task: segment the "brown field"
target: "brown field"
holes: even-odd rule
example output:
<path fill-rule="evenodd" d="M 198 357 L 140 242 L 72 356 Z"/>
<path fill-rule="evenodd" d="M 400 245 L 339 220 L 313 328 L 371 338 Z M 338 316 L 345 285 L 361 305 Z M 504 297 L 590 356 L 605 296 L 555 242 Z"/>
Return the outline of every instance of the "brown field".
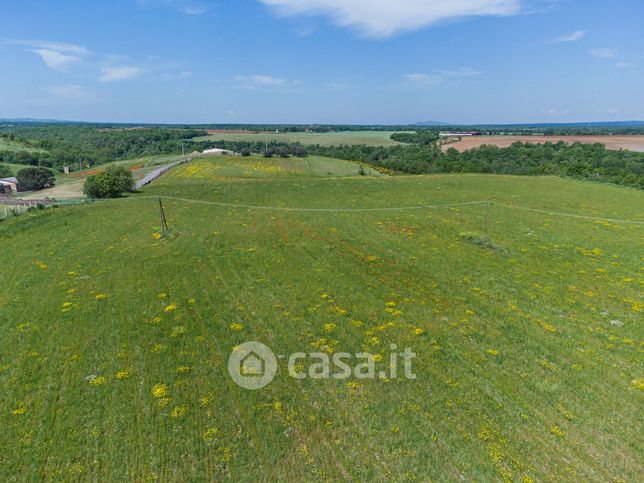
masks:
<path fill-rule="evenodd" d="M 216 129 L 214 130 L 207 130 L 208 134 L 212 135 L 215 134 L 257 134 L 268 133 L 272 133 L 275 131 L 262 131 L 240 130 L 232 130 L 220 129 Z"/>
<path fill-rule="evenodd" d="M 522 142 L 537 143 L 542 144 L 547 142 L 551 142 L 555 143 L 561 141 L 568 143 L 580 142 L 583 143 L 600 143 L 605 145 L 607 149 L 614 150 L 618 150 L 622 149 L 639 152 L 644 152 L 644 136 L 622 136 L 597 135 L 593 136 L 487 136 L 465 137 L 459 141 L 443 145 L 443 150 L 454 148 L 461 152 L 485 145 L 494 145 L 503 148 L 507 147 L 516 142 Z"/>

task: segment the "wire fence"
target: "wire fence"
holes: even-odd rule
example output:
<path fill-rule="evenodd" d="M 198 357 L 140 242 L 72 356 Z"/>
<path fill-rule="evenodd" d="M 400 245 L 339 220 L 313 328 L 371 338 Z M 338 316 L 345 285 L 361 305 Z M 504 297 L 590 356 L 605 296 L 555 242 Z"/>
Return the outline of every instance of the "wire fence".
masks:
<path fill-rule="evenodd" d="M 60 207 L 92 203 L 138 201 L 157 199 L 179 202 L 239 209 L 287 212 L 336 213 L 400 212 L 407 211 L 451 208 L 480 205 L 504 207 L 508 209 L 525 211 L 547 215 L 582 220 L 644 226 L 644 221 L 620 219 L 579 214 L 541 209 L 505 203 L 492 200 L 481 200 L 452 203 L 417 205 L 392 207 L 350 208 L 317 208 L 258 205 L 212 201 L 162 195 L 156 196 L 139 196 L 123 198 L 115 200 L 72 199 L 62 200 L 15 200 L 7 202 L 0 198 L 0 219 L 13 215 L 25 214 L 29 209 L 52 207 Z"/>

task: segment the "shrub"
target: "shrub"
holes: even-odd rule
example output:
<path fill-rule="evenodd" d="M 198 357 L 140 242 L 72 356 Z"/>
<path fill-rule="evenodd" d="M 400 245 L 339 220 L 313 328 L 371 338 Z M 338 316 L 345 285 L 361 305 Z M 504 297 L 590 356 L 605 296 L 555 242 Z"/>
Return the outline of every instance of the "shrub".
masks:
<path fill-rule="evenodd" d="M 7 165 L 1 164 L 0 165 L 0 178 L 5 178 L 13 176 L 12 170 Z"/>
<path fill-rule="evenodd" d="M 275 150 L 275 154 L 283 158 L 288 158 L 290 153 L 289 152 L 288 148 L 279 146 Z"/>
<path fill-rule="evenodd" d="M 108 198 L 116 198 L 121 196 L 125 193 L 133 190 L 135 183 L 132 173 L 128 169 L 121 167 L 117 167 L 111 166 L 104 172 L 97 175 L 88 177 L 85 182 L 83 190 L 86 196 L 93 199 Z"/>
<path fill-rule="evenodd" d="M 17 174 L 17 179 L 20 185 L 23 190 L 37 190 L 52 186 L 55 184 L 55 174 L 51 169 L 42 167 L 30 167 L 20 170 Z"/>

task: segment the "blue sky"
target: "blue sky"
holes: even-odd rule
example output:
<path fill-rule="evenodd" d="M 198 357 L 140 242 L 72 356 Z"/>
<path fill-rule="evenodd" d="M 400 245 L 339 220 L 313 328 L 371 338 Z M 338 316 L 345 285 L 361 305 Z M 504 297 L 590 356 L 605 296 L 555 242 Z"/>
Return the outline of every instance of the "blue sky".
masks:
<path fill-rule="evenodd" d="M 27 117 L 119 122 L 217 123 L 371 123 L 402 124 L 430 120 L 457 123 L 558 122 L 644 119 L 644 37 L 642 30 L 644 3 L 640 0 L 116 0 L 106 1 L 68 0 L 3 0 L 0 10 L 0 117 Z"/>

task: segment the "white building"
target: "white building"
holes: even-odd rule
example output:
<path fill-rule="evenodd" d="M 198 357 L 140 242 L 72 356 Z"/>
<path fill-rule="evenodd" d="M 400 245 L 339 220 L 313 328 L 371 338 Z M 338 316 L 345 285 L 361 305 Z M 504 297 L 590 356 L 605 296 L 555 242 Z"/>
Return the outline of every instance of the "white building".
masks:
<path fill-rule="evenodd" d="M 15 192 L 19 191 L 18 190 L 18 180 L 14 177 L 9 177 L 11 178 L 6 178 L 0 179 L 0 193 L 8 191 Z"/>
<path fill-rule="evenodd" d="M 203 151 L 204 156 L 205 155 L 216 155 L 221 156 L 230 155 L 234 155 L 234 151 L 216 148 L 215 149 L 211 149 Z"/>

